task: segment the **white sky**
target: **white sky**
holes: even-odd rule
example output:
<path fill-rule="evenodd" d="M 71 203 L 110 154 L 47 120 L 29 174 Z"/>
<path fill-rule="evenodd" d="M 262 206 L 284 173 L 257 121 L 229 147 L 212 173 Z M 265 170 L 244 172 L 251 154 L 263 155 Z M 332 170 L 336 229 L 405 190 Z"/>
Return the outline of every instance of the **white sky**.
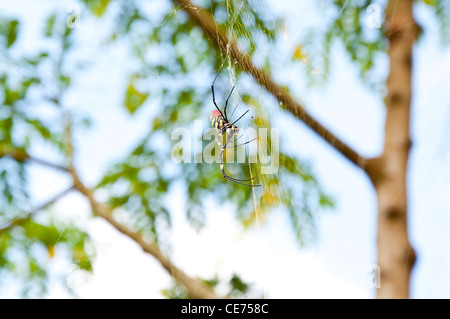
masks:
<path fill-rule="evenodd" d="M 211 277 L 217 273 L 226 280 L 235 272 L 270 298 L 365 298 L 373 296 L 374 291 L 368 287 L 368 267 L 375 262 L 376 215 L 375 196 L 366 177 L 297 121 L 290 120 L 288 142 L 298 146 L 299 154 L 310 160 L 323 187 L 337 199 L 337 209 L 321 215 L 318 224 L 320 237 L 318 243 L 308 249 L 298 249 L 286 215 L 272 214 L 261 227 L 244 232 L 236 221 L 230 205 L 218 209 L 210 205 L 208 212 L 208 227 L 198 234 L 187 225 L 182 207 L 173 206 L 172 261 L 191 276 Z M 429 31 L 416 48 L 412 131 L 414 142 L 410 166 L 409 188 L 410 192 L 410 236 L 419 258 L 413 273 L 412 297 L 450 297 L 450 257 L 448 245 L 450 241 L 449 159 L 446 124 L 450 118 L 450 71 L 449 50 L 444 51 L 439 47 L 436 26 L 427 11 L 419 10 L 416 17 Z M 77 164 L 87 184 L 95 184 L 106 166 L 117 160 L 133 146 L 133 142 L 146 131 L 150 111 L 140 112 L 138 117 L 129 118 L 119 106 L 127 73 L 126 52 L 120 45 L 107 52 L 95 50 L 95 42 L 109 26 L 99 21 L 91 21 L 83 17 L 79 38 L 84 48 L 83 55 L 97 62 L 75 83 L 75 88 L 64 102 L 70 107 L 93 117 L 95 128 L 77 135 Z M 60 274 L 70 273 L 69 280 L 81 298 L 160 298 L 160 290 L 169 287 L 171 279 L 152 257 L 144 254 L 138 246 L 100 220 L 87 219 L 88 205 L 79 194 L 73 193 L 57 204 L 52 214 L 62 214 L 88 229 L 97 247 L 93 276 L 86 276 L 66 266 L 56 258 L 47 266 Z M 275 77 L 291 84 L 294 95 L 304 102 L 310 112 L 340 137 L 366 156 L 374 156 L 382 149 L 384 112 L 382 102 L 359 82 L 355 69 L 337 46 L 333 56 L 332 77 L 325 89 L 308 89 L 299 80 L 302 76 L 297 68 L 275 70 Z M 24 17 L 27 40 L 20 43 L 20 50 L 33 50 L 37 44 L 33 38 L 42 28 L 36 24 L 41 23 L 51 7 L 65 8 L 70 1 L 4 1 L 0 2 L 0 12 Z M 291 54 L 290 48 L 299 40 L 300 29 L 312 18 L 306 1 L 273 1 L 272 8 L 286 17 L 287 35 L 280 47 L 280 56 Z M 69 181 L 50 171 L 36 167 L 32 172 L 35 181 L 37 201 L 41 202 L 55 193 Z M 59 285 L 54 284 L 47 297 L 52 298 L 69 297 Z M 1 287 L 0 297 L 15 297 L 15 290 Z M 47 150 L 40 149 L 35 152 L 45 155 Z M 173 196 L 182 192 L 177 188 Z"/>

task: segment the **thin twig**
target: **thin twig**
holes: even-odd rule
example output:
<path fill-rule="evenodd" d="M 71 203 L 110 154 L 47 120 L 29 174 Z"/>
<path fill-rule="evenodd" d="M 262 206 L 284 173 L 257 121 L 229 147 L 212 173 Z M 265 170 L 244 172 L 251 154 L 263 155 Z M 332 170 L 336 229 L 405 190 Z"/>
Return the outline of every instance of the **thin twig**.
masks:
<path fill-rule="evenodd" d="M 68 172 L 68 168 L 58 164 L 50 162 L 46 160 L 32 156 L 29 155 L 25 150 L 17 149 L 12 147 L 0 146 L 0 158 L 4 157 L 8 157 L 20 162 L 27 161 L 34 162 L 41 165 L 46 166 L 53 169 L 65 172 Z"/>
<path fill-rule="evenodd" d="M 74 187 L 73 185 L 68 188 L 62 192 L 56 195 L 44 203 L 32 210 L 13 220 L 1 227 L 0 228 L 0 234 L 9 231 L 13 228 L 17 226 L 21 225 L 27 221 L 35 214 L 38 212 L 43 210 L 57 201 L 66 195 L 75 188 Z"/>

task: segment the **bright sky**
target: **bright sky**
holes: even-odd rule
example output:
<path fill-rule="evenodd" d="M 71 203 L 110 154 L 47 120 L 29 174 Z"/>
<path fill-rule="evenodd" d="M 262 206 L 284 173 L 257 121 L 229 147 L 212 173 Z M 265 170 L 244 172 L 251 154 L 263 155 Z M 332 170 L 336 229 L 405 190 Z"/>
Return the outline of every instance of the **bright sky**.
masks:
<path fill-rule="evenodd" d="M 286 214 L 273 214 L 261 225 L 245 232 L 235 220 L 231 205 L 218 208 L 211 205 L 208 210 L 208 227 L 198 234 L 187 225 L 182 207 L 173 204 L 172 261 L 191 276 L 211 277 L 218 273 L 219 277 L 228 280 L 235 271 L 269 298 L 365 298 L 374 296 L 374 290 L 369 287 L 368 267 L 375 262 L 376 216 L 375 195 L 366 177 L 297 121 L 290 119 L 285 124 L 290 134 L 286 139 L 302 157 L 311 161 L 323 187 L 337 199 L 337 209 L 321 215 L 318 224 L 320 237 L 318 242 L 308 249 L 301 249 L 296 245 Z M 450 241 L 450 208 L 449 131 L 446 125 L 450 119 L 450 70 L 449 49 L 444 50 L 439 46 L 437 27 L 430 13 L 421 6 L 415 17 L 428 31 L 415 50 L 414 96 L 412 125 L 413 145 L 409 176 L 410 236 L 418 255 L 412 281 L 412 296 L 419 298 L 450 298 L 450 251 L 447 246 Z M 145 132 L 150 111 L 140 112 L 138 118 L 129 118 L 119 106 L 128 68 L 126 51 L 120 44 L 107 51 L 97 52 L 95 44 L 110 26 L 98 21 L 92 21 L 82 15 L 82 25 L 78 39 L 84 55 L 95 62 L 76 82 L 75 87 L 63 103 L 82 114 L 86 113 L 94 119 L 94 128 L 77 135 L 77 164 L 87 184 L 95 184 L 106 166 L 118 159 L 133 146 L 133 142 Z M 88 205 L 79 194 L 74 193 L 57 203 L 52 213 L 72 219 L 89 231 L 97 247 L 93 275 L 85 275 L 56 258 L 48 266 L 54 273 L 69 274 L 69 283 L 82 298 L 160 298 L 160 290 L 168 287 L 172 280 L 153 258 L 144 254 L 138 246 L 100 220 L 87 219 Z M 345 141 L 368 156 L 376 156 L 382 147 L 384 111 L 382 101 L 358 81 L 357 72 L 339 46 L 335 46 L 331 79 L 325 89 L 308 89 L 301 80 L 300 69 L 279 67 L 275 72 L 275 78 L 289 81 L 295 96 L 306 105 L 309 111 Z M 0 5 L 2 15 L 23 17 L 25 39 L 21 39 L 19 50 L 31 50 L 40 44 L 36 40 L 44 16 L 55 6 L 64 11 L 70 1 L 19 1 L 3 0 Z M 288 56 L 308 21 L 313 18 L 307 1 L 271 1 L 271 10 L 286 17 L 287 37 L 278 45 L 277 54 Z M 56 193 L 70 181 L 48 170 L 35 167 L 32 172 L 35 183 L 35 199 L 40 202 Z M 53 284 L 48 294 L 49 299 L 70 297 L 59 284 Z M 2 287 L 0 297 L 14 297 L 18 291 Z M 181 189 L 175 189 L 173 196 L 181 196 Z M 47 150 L 39 149 L 36 153 L 46 154 Z"/>

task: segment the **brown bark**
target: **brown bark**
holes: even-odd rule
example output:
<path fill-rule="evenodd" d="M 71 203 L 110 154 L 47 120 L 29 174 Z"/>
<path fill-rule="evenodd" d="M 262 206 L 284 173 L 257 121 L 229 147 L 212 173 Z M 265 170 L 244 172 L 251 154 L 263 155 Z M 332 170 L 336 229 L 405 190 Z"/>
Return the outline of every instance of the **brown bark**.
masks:
<path fill-rule="evenodd" d="M 369 161 L 368 172 L 376 189 L 378 202 L 378 226 L 377 243 L 378 263 L 381 273 L 381 280 L 380 287 L 377 291 L 377 298 L 409 298 L 409 282 L 411 271 L 415 261 L 415 253 L 408 240 L 407 223 L 407 191 L 406 187 L 408 158 L 411 144 L 409 128 L 411 96 L 412 55 L 413 45 L 416 39 L 417 27 L 412 14 L 413 0 L 390 0 L 386 10 L 387 33 L 389 44 L 390 69 L 386 84 L 388 91 L 386 101 L 385 146 L 382 154 L 379 158 Z"/>

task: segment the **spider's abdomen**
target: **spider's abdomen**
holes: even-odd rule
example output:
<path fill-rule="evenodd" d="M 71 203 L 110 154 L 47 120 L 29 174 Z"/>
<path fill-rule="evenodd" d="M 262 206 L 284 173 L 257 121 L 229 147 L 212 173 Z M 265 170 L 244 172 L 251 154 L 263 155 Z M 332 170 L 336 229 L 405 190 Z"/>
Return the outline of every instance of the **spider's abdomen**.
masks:
<path fill-rule="evenodd" d="M 221 114 L 218 110 L 215 110 L 210 113 L 210 119 L 212 127 L 216 128 L 217 130 L 221 130 L 226 122 L 222 115 Z"/>

